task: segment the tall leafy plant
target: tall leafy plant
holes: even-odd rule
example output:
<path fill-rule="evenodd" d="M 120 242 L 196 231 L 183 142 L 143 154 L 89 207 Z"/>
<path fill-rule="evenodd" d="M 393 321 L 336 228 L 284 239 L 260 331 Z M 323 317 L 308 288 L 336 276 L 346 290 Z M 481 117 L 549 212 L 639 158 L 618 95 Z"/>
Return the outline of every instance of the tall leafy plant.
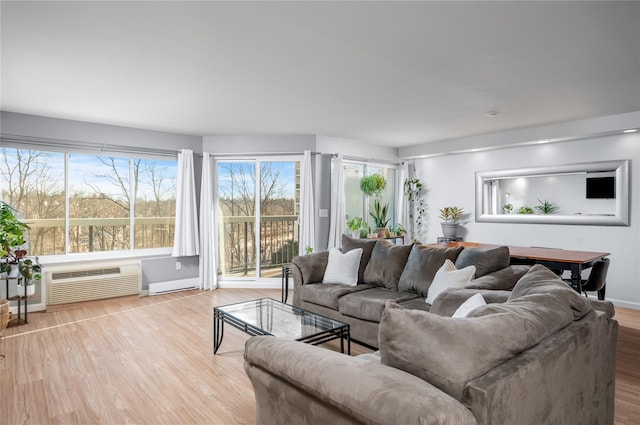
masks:
<path fill-rule="evenodd" d="M 9 263 L 17 263 L 17 261 L 26 255 L 26 251 L 14 248 L 19 247 L 25 243 L 24 233 L 29 227 L 27 224 L 21 221 L 15 216 L 14 209 L 5 202 L 0 201 L 0 247 L 2 250 L 2 259 L 5 259 L 2 266 L 4 271 L 4 266 Z"/>
<path fill-rule="evenodd" d="M 421 229 L 423 222 L 423 217 L 426 208 L 425 203 L 422 197 L 423 185 L 420 179 L 406 179 L 404 182 L 404 192 L 409 205 L 408 212 L 410 222 L 409 227 L 411 236 L 414 242 L 419 243 Z"/>

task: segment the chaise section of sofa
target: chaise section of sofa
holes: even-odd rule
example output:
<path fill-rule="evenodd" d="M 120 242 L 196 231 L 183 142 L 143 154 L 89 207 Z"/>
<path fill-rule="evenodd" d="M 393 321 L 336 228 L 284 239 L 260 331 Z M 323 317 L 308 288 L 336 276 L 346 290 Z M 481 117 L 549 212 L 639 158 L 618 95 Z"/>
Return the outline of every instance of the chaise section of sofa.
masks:
<path fill-rule="evenodd" d="M 404 308 L 394 301 L 388 301 L 379 326 L 380 354 L 352 357 L 302 343 L 274 337 L 254 337 L 248 340 L 245 351 L 245 369 L 254 387 L 257 406 L 257 423 L 354 424 L 477 424 L 481 425 L 596 424 L 613 425 L 615 378 L 615 362 L 618 326 L 611 315 L 612 307 L 608 302 L 593 302 L 579 295 L 543 266 L 534 266 L 519 279 L 506 301 L 477 307 L 461 318 L 440 316 L 430 312 Z M 456 294 L 452 299 L 463 298 L 463 291 Z"/>

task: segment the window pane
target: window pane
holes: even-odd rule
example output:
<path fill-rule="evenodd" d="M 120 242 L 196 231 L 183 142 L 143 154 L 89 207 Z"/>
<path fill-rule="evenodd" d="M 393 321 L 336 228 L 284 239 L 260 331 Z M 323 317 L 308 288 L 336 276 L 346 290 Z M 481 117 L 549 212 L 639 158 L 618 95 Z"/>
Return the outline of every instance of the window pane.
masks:
<path fill-rule="evenodd" d="M 344 170 L 345 210 L 347 222 L 356 216 L 365 219 L 367 222 L 368 212 L 364 215 L 363 206 L 363 194 L 360 188 L 360 180 L 363 176 L 364 170 L 364 165 L 358 164 L 345 163 L 343 166 Z M 346 234 L 348 229 L 343 229 Z"/>
<path fill-rule="evenodd" d="M 69 253 L 123 250 L 130 248 L 129 159 L 113 157 L 75 154 L 69 154 L 69 170 L 68 174 L 69 196 L 69 213 L 70 223 L 69 234 Z M 137 159 L 133 161 L 135 167 L 139 167 L 141 160 Z"/>
<path fill-rule="evenodd" d="M 167 247 L 173 246 L 174 239 L 177 171 L 177 160 L 151 160 L 134 160 L 134 171 L 137 176 L 135 211 L 135 249 Z"/>
<path fill-rule="evenodd" d="M 18 211 L 19 218 L 28 223 L 31 229 L 26 232 L 27 242 L 27 249 L 30 255 L 52 255 L 65 253 L 65 235 L 64 231 L 65 221 L 64 162 L 64 154 L 22 149 L 2 148 L 1 180 L 2 190 L 2 199 Z"/>
<path fill-rule="evenodd" d="M 286 162 L 266 162 L 261 162 L 260 187 L 261 191 L 260 204 L 261 217 L 260 226 L 261 277 L 280 277 L 282 273 L 282 265 L 290 262 L 294 255 L 298 255 L 298 217 L 296 212 L 299 201 L 299 193 L 300 163 L 296 161 Z"/>
<path fill-rule="evenodd" d="M 218 207 L 220 211 L 219 234 L 219 255 L 220 273 L 224 276 L 256 276 L 255 216 L 255 191 L 256 165 L 255 161 L 241 162 L 229 162 L 217 163 L 218 181 Z"/>

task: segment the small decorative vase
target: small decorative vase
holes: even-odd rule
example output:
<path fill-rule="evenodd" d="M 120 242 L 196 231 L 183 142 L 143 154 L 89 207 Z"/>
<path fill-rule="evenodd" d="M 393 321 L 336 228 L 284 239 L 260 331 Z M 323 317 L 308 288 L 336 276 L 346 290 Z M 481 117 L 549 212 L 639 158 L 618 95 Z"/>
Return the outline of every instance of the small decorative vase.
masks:
<path fill-rule="evenodd" d="M 352 233 L 352 238 L 359 239 L 360 237 L 360 231 L 358 228 L 357 230 L 353 230 Z"/>
<path fill-rule="evenodd" d="M 387 231 L 386 227 L 382 227 L 377 229 L 377 234 L 378 238 L 384 238 L 386 237 L 386 233 Z"/>

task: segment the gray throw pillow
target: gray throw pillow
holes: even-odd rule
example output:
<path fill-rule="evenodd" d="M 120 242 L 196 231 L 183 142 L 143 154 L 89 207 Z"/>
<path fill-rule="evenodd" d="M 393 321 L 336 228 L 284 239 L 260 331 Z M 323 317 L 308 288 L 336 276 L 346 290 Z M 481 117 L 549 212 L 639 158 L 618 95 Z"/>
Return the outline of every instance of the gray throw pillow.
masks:
<path fill-rule="evenodd" d="M 457 269 L 461 269 L 470 265 L 475 265 L 476 267 L 475 279 L 485 275 L 502 269 L 510 265 L 510 254 L 507 246 L 498 246 L 500 247 L 486 249 L 474 248 L 465 248 L 458 256 L 455 263 Z"/>
<path fill-rule="evenodd" d="M 579 320 L 593 309 L 591 303 L 569 286 L 553 272 L 543 265 L 537 264 L 530 268 L 528 272 L 522 277 L 518 281 L 512 290 L 509 300 L 515 300 L 533 294 L 552 294 L 562 299 L 570 306 L 575 320 Z"/>
<path fill-rule="evenodd" d="M 371 258 L 371 254 L 378 240 L 360 239 L 355 239 L 343 234 L 341 242 L 342 244 L 342 252 L 345 253 L 354 249 L 360 248 L 363 250 L 360 262 L 358 274 L 358 283 L 364 283 L 364 272 Z"/>
<path fill-rule="evenodd" d="M 379 240 L 374 247 L 368 264 L 364 273 L 364 283 L 370 284 L 374 286 L 381 286 L 394 291 L 398 291 L 398 282 L 406 263 L 412 247 L 411 245 L 395 245 L 385 240 Z"/>
<path fill-rule="evenodd" d="M 387 301 L 379 328 L 379 345 L 382 363 L 400 369 L 425 380 L 458 400 L 462 400 L 467 383 L 481 376 L 571 323 L 572 315 L 567 304 L 552 295 L 537 294 L 516 301 L 503 304 L 491 304 L 474 309 L 467 318 L 448 318 L 417 310 L 404 310 L 394 301 Z"/>
<path fill-rule="evenodd" d="M 443 264 L 448 259 L 455 262 L 463 247 L 441 248 L 427 247 L 416 243 L 411 250 L 407 262 L 398 282 L 398 291 L 416 293 L 426 298 L 434 277 L 436 273 Z"/>

